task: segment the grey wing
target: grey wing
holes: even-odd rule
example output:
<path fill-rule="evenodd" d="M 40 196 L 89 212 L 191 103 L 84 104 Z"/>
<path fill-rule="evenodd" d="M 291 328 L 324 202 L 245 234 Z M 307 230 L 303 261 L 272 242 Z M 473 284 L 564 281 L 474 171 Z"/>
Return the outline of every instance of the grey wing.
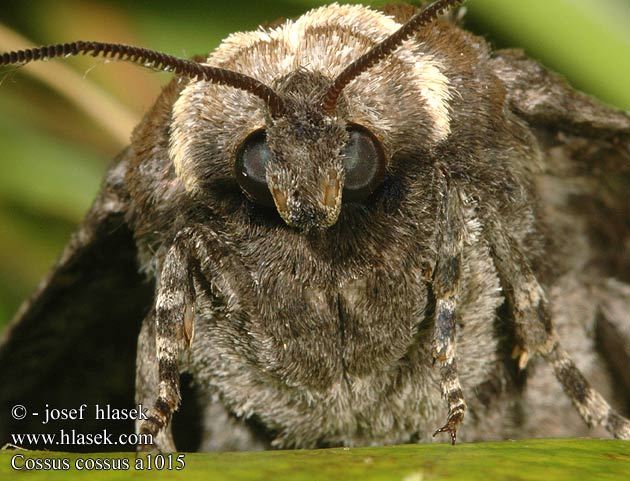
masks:
<path fill-rule="evenodd" d="M 584 225 L 584 236 L 593 257 L 592 264 L 596 264 L 601 272 L 627 283 L 630 279 L 630 115 L 607 106 L 589 96 L 572 89 L 563 78 L 550 72 L 518 51 L 508 50 L 498 52 L 494 60 L 496 73 L 504 82 L 507 88 L 507 100 L 512 110 L 533 127 L 542 149 L 543 169 L 540 190 L 548 204 L 565 210 L 561 213 Z"/>
<path fill-rule="evenodd" d="M 120 155 L 108 171 L 100 193 L 77 232 L 72 237 L 56 264 L 30 299 L 26 301 L 3 334 L 0 349 L 0 443 L 13 442 L 10 434 L 57 432 L 60 428 L 73 429 L 83 433 L 95 433 L 105 428 L 114 433 L 134 433 L 133 421 L 95 421 L 95 404 L 129 408 L 133 405 L 136 344 L 141 321 L 152 303 L 152 287 L 143 280 L 138 272 L 135 246 L 132 233 L 124 221 L 129 204 L 124 181 L 130 155 L 128 151 Z M 43 425 L 44 407 L 62 409 L 79 408 L 81 404 L 87 404 L 84 420 L 67 423 L 53 422 Z M 24 447 L 46 449 L 83 450 L 107 450 L 108 446 L 54 446 L 34 443 Z M 11 414 L 11 408 L 19 403 L 29 412 L 24 420 L 15 420 Z M 126 446 L 112 446 L 108 449 L 122 450 Z"/>
<path fill-rule="evenodd" d="M 548 283 L 554 306 L 554 321 L 564 344 L 596 387 L 626 415 L 630 415 L 630 379 L 627 372 L 630 359 L 630 116 L 571 88 L 563 78 L 549 71 L 518 50 L 497 51 L 492 61 L 496 74 L 506 86 L 507 105 L 516 116 L 528 123 L 536 135 L 541 152 L 540 174 L 536 179 L 541 215 L 549 233 L 549 241 L 554 261 Z M 531 382 L 539 390 L 534 396 L 546 397 L 553 406 L 554 391 L 542 379 Z"/>

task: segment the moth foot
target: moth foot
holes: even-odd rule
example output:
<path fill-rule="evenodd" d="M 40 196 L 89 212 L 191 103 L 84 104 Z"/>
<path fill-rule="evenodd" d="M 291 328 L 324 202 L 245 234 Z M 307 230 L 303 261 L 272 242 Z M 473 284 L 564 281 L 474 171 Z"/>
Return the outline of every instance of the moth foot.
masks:
<path fill-rule="evenodd" d="M 458 406 L 458 407 L 450 411 L 448 417 L 447 421 L 445 425 L 438 429 L 433 433 L 433 437 L 440 433 L 446 432 L 450 434 L 451 439 L 451 443 L 453 446 L 456 442 L 457 434 L 457 430 L 464 418 L 465 406 Z"/>
<path fill-rule="evenodd" d="M 528 362 L 530 358 L 530 354 L 528 350 L 518 345 L 516 345 L 513 350 L 511 355 L 512 359 L 518 359 L 518 367 L 520 371 L 524 370 L 527 366 Z"/>
<path fill-rule="evenodd" d="M 136 447 L 136 453 L 153 452 L 159 451 L 158 445 L 156 442 L 156 437 L 162 426 L 160 416 L 152 412 L 149 414 L 148 418 L 141 423 L 139 430 L 139 441 Z"/>
<path fill-rule="evenodd" d="M 10 450 L 19 450 L 28 451 L 28 449 L 23 447 L 16 444 L 10 443 L 5 443 L 0 449 L 1 451 Z"/>

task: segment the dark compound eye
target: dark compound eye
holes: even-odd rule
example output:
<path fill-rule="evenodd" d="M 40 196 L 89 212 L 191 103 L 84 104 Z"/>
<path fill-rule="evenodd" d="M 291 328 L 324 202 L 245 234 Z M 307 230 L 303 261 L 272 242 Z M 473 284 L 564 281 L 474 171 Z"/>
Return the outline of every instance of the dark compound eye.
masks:
<path fill-rule="evenodd" d="M 250 134 L 243 142 L 240 146 L 236 154 L 235 173 L 237 181 L 243 191 L 253 202 L 273 207 L 274 203 L 266 181 L 266 166 L 273 157 L 273 154 L 267 145 L 265 131 L 261 129 Z"/>
<path fill-rule="evenodd" d="M 350 124 L 348 128 L 349 140 L 342 153 L 345 176 L 343 195 L 343 200 L 351 202 L 365 200 L 382 182 L 384 177 L 386 164 L 384 152 L 381 144 L 369 130 L 357 124 Z"/>

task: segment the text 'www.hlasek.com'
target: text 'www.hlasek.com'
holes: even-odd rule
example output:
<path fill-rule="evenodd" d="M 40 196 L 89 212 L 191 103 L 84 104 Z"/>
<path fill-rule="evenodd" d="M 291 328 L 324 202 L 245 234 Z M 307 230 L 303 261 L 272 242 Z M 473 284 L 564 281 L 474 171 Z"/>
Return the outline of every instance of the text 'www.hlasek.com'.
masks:
<path fill-rule="evenodd" d="M 43 426 L 49 428 L 57 423 L 64 422 L 64 427 L 54 430 L 47 429 L 46 432 L 11 433 L 9 446 L 17 451 L 11 457 L 11 467 L 17 471 L 77 470 L 85 471 L 132 470 L 182 470 L 185 466 L 185 454 L 147 453 L 143 456 L 127 456 L 119 454 L 108 456 L 101 454 L 90 454 L 64 457 L 64 453 L 43 453 L 39 451 L 28 451 L 34 447 L 46 451 L 89 451 L 97 453 L 101 451 L 126 451 L 145 448 L 153 446 L 153 438 L 151 434 L 143 433 L 113 433 L 106 428 L 93 432 L 83 432 L 80 428 L 81 421 L 88 420 L 117 422 L 142 421 L 148 419 L 148 409 L 139 404 L 131 409 L 114 408 L 107 404 L 90 406 L 83 404 L 75 408 L 65 408 L 51 407 L 47 403 L 43 409 L 32 410 L 21 404 L 16 404 L 11 409 L 11 417 L 19 423 L 28 417 L 37 418 Z M 72 423 L 72 427 L 68 427 L 68 423 Z"/>

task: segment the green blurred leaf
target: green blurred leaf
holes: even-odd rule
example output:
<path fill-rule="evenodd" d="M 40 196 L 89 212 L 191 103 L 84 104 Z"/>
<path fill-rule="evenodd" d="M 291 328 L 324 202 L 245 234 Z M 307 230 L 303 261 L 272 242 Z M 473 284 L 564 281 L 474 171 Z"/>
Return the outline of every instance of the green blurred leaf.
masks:
<path fill-rule="evenodd" d="M 626 0 L 609 0 L 605 2 L 588 0 L 558 0 L 551 2 L 544 0 L 515 1 L 495 0 L 472 0 L 468 3 L 472 19 L 482 22 L 485 30 L 494 32 L 504 44 L 525 49 L 528 54 L 569 78 L 574 87 L 591 93 L 608 103 L 630 110 L 630 3 Z"/>
<path fill-rule="evenodd" d="M 11 115 L 0 115 L 0 130 L 2 137 L 0 163 L 0 309 L 0 328 L 4 325 L 22 300 L 28 295 L 59 254 L 74 225 L 80 221 L 96 194 L 105 166 L 101 158 L 93 152 L 38 129 L 33 129 L 24 124 L 23 117 Z M 0 108 L 7 112 L 14 112 L 2 98 L 0 93 Z"/>
<path fill-rule="evenodd" d="M 7 135 L 2 144 L 3 155 L 0 161 L 0 195 L 1 199 L 17 201 L 40 212 L 75 221 L 80 219 L 93 199 L 100 183 L 104 171 L 97 157 L 91 152 L 82 150 L 59 139 L 48 136 L 40 132 L 32 132 L 13 124 L 4 117 L 0 117 L 0 127 Z"/>
<path fill-rule="evenodd" d="M 145 456 L 103 454 L 81 455 L 62 453 L 14 451 L 0 453 L 0 478 L 4 480 L 23 479 L 48 481 L 94 479 L 101 481 L 128 480 L 144 480 L 281 481 L 451 481 L 556 481 L 577 480 L 618 481 L 630 479 L 630 445 L 624 441 L 567 439 L 561 440 L 548 439 L 512 442 L 459 444 L 454 447 L 446 444 L 411 445 L 371 448 L 338 448 L 334 449 L 201 454 L 184 454 L 185 467 L 181 470 L 134 470 L 135 463 L 145 461 Z M 72 466 L 76 458 L 126 458 L 131 468 L 125 471 L 78 471 L 72 467 L 69 471 L 15 472 L 10 466 L 10 459 L 17 454 L 32 458 L 67 458 Z M 176 454 L 172 454 L 173 466 L 177 465 Z"/>

